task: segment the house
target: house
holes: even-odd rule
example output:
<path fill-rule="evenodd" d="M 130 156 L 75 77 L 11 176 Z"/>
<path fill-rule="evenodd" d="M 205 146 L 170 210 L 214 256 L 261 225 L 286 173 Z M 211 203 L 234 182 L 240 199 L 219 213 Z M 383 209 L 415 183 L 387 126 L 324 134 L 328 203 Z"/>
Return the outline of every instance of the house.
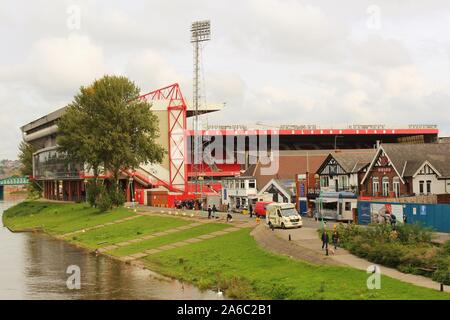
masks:
<path fill-rule="evenodd" d="M 296 187 L 294 179 L 271 179 L 259 192 L 260 195 L 267 194 L 272 194 L 272 200 L 276 202 L 285 203 L 290 203 L 294 202 L 296 195 Z"/>
<path fill-rule="evenodd" d="M 235 209 L 239 209 L 247 206 L 249 197 L 255 197 L 258 192 L 256 186 L 256 181 L 254 177 L 244 175 L 244 176 L 235 177 L 231 177 L 222 179 L 221 200 L 222 204 L 227 205 L 229 204 L 231 208 Z"/>
<path fill-rule="evenodd" d="M 283 180 L 290 179 L 294 179 L 299 174 L 307 174 L 309 185 L 313 189 L 315 185 L 319 186 L 319 180 L 315 173 L 324 160 L 330 152 L 329 150 L 280 150 L 277 155 L 273 157 L 272 162 L 277 162 L 278 170 L 272 174 L 264 174 L 262 169 L 269 166 L 267 165 L 262 165 L 259 161 L 255 164 L 250 165 L 243 175 L 255 177 L 258 190 L 260 190 L 265 186 L 273 179 Z"/>
<path fill-rule="evenodd" d="M 398 197 L 418 195 L 441 194 L 450 193 L 450 143 L 435 143 L 431 144 L 382 144 L 378 149 L 371 163 L 367 169 L 361 181 L 360 187 L 363 196 L 380 197 Z"/>
<path fill-rule="evenodd" d="M 355 150 L 342 150 L 331 152 L 316 172 L 320 178 L 320 187 L 321 191 L 328 192 L 350 191 L 357 194 L 359 184 L 372 160 L 376 152 L 376 149 L 359 149 Z"/>

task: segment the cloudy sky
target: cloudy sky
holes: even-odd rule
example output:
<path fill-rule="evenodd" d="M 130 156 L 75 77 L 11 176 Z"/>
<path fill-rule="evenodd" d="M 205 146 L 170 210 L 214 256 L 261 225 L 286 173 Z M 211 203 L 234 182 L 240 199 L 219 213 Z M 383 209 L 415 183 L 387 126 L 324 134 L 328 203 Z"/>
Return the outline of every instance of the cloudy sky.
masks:
<path fill-rule="evenodd" d="M 105 74 L 123 74 L 136 81 L 143 93 L 176 82 L 180 83 L 186 97 L 191 100 L 192 82 L 192 50 L 189 27 L 192 20 L 211 19 L 213 39 L 202 50 L 203 101 L 207 103 L 225 103 L 224 110 L 205 119 L 211 124 L 252 124 L 258 121 L 269 124 L 315 124 L 335 126 L 360 123 L 374 124 L 383 123 L 399 126 L 415 123 L 438 124 L 442 135 L 450 135 L 450 3 L 445 0 L 378 1 L 350 0 L 346 1 L 256 0 L 222 1 L 202 0 L 94 1 L 0 0 L 0 37 L 2 41 L 0 56 L 0 158 L 16 158 L 18 144 L 21 138 L 20 126 L 70 102 L 78 88 Z"/>

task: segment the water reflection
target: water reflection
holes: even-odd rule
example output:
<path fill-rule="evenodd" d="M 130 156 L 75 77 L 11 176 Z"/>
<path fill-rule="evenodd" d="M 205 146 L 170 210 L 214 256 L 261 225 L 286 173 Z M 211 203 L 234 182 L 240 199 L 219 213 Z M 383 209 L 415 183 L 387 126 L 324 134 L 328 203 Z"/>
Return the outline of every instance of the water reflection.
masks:
<path fill-rule="evenodd" d="M 0 230 L 0 299 L 215 299 L 219 298 L 215 292 L 209 291 L 201 292 L 195 287 L 158 276 L 147 270 L 124 264 L 103 256 L 98 256 L 63 242 L 42 234 L 12 233 L 2 226 Z M 80 267 L 81 273 L 81 290 L 69 290 L 65 284 L 70 274 L 65 273 L 69 265 L 76 265 Z M 0 201 L 0 212 L 17 202 L 22 199 L 9 199 L 5 201 Z"/>

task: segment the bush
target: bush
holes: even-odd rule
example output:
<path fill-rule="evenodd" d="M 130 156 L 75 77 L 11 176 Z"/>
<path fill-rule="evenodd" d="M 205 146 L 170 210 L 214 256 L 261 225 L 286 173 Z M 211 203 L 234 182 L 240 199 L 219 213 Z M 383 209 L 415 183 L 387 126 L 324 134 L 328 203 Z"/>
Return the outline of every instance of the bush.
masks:
<path fill-rule="evenodd" d="M 99 196 L 97 202 L 98 207 L 101 212 L 104 212 L 109 210 L 112 209 L 113 205 L 110 195 L 106 190 L 103 190 Z"/>
<path fill-rule="evenodd" d="M 450 240 L 446 241 L 442 246 L 441 251 L 443 255 L 445 255 L 450 256 Z"/>
<path fill-rule="evenodd" d="M 100 195 L 104 190 L 105 189 L 103 185 L 104 184 L 99 184 L 99 182 L 94 180 L 89 180 L 87 184 L 86 193 L 87 191 L 87 200 L 92 207 L 96 207 L 97 206 L 97 202 Z"/>
<path fill-rule="evenodd" d="M 112 203 L 112 205 L 117 207 L 122 206 L 125 202 L 125 196 L 123 192 L 118 188 L 117 188 L 113 185 L 109 191 L 109 195 Z"/>
<path fill-rule="evenodd" d="M 27 199 L 31 200 L 35 200 L 38 199 L 42 197 L 42 190 L 40 186 L 34 181 L 29 181 L 27 185 Z"/>
<path fill-rule="evenodd" d="M 430 228 L 426 228 L 417 223 L 415 224 L 404 224 L 397 226 L 398 240 L 404 244 L 428 243 L 430 243 L 432 234 Z"/>
<path fill-rule="evenodd" d="M 444 269 L 439 269 L 434 272 L 432 276 L 432 279 L 437 282 L 441 283 L 445 285 L 450 285 L 450 269 L 448 268 L 442 268 Z"/>
<path fill-rule="evenodd" d="M 432 276 L 429 272 L 423 272 L 420 268 L 446 270 L 450 269 L 450 240 L 439 248 L 431 243 L 431 230 L 416 224 L 414 225 L 400 225 L 395 230 L 389 225 L 372 225 L 368 227 L 344 226 L 340 226 L 338 230 L 340 235 L 340 244 L 345 248 L 355 255 L 366 259 L 372 262 L 390 267 L 394 267 L 403 272 L 428 275 L 426 276 Z M 439 277 L 445 279 L 446 275 L 444 271 L 439 271 Z"/>

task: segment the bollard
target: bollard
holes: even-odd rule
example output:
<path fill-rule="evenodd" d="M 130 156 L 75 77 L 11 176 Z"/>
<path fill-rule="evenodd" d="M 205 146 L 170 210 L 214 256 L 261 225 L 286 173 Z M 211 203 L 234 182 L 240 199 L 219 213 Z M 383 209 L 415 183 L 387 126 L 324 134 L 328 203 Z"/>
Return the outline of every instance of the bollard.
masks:
<path fill-rule="evenodd" d="M 288 236 L 289 241 L 291 241 L 291 234 L 289 234 L 289 238 Z"/>
<path fill-rule="evenodd" d="M 444 287 L 443 283 L 440 283 L 440 291 L 443 292 L 444 291 Z"/>
<path fill-rule="evenodd" d="M 326 256 L 330 255 L 329 254 L 328 250 L 328 246 L 326 246 Z"/>

